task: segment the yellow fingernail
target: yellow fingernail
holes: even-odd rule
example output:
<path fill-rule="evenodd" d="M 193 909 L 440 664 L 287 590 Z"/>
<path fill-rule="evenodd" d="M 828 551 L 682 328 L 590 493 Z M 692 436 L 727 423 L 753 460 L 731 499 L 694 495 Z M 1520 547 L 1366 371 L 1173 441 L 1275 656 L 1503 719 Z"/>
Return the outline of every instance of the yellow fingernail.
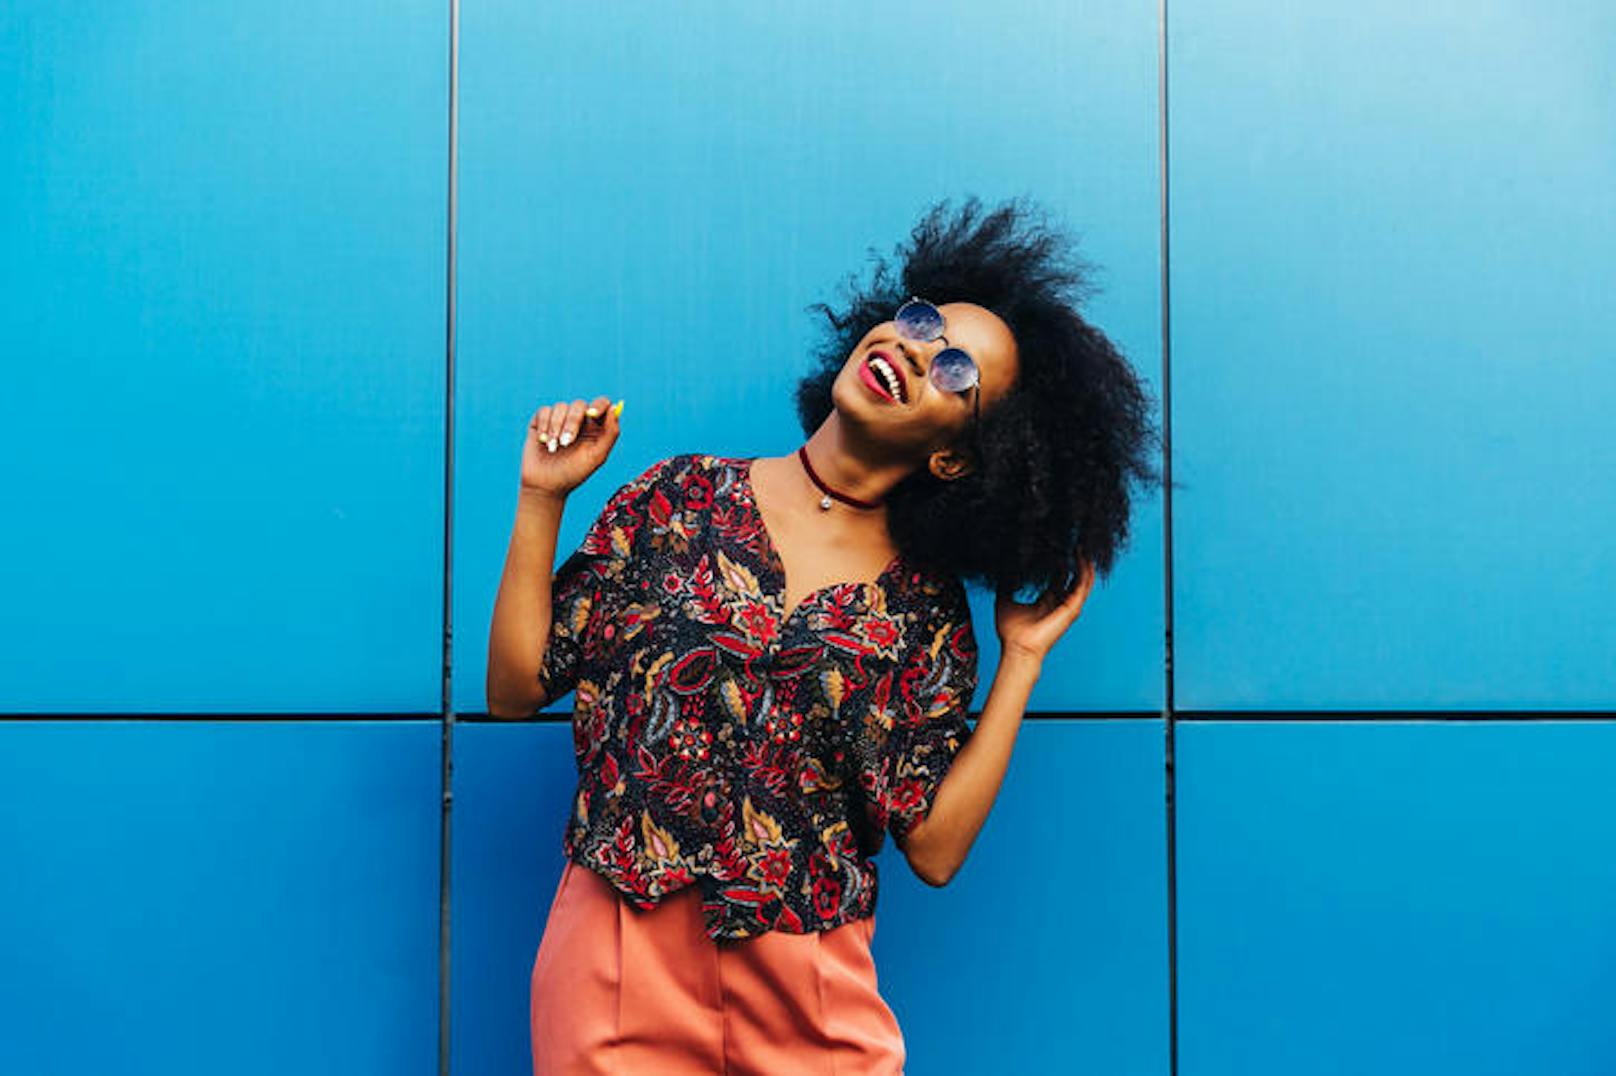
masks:
<path fill-rule="evenodd" d="M 620 399 L 612 408 L 613 413 L 620 417 L 624 406 L 624 400 Z"/>
<path fill-rule="evenodd" d="M 589 417 L 594 417 L 598 414 L 598 410 L 593 406 L 591 406 L 586 409 L 585 415 Z"/>

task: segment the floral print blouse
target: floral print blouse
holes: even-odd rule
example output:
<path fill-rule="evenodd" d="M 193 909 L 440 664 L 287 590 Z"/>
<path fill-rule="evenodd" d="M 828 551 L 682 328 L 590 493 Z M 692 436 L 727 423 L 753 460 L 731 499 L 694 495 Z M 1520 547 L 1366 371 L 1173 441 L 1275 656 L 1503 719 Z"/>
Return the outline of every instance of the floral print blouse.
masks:
<path fill-rule="evenodd" d="M 977 647 L 963 584 L 896 556 L 875 583 L 847 582 L 825 586 L 784 610 L 784 569 L 756 506 L 746 458 L 687 453 L 660 460 L 617 490 L 552 582 L 552 630 L 538 679 L 548 701 L 575 688 L 572 728 L 579 779 L 562 844 L 567 858 L 600 874 L 642 909 L 691 884 L 701 885 L 705 929 L 710 937 L 739 939 L 771 930 L 802 933 L 825 930 L 874 913 L 879 875 L 873 858 L 889 830 L 900 842 L 927 813 L 941 779 L 972 732 L 965 719 L 977 682 Z"/>

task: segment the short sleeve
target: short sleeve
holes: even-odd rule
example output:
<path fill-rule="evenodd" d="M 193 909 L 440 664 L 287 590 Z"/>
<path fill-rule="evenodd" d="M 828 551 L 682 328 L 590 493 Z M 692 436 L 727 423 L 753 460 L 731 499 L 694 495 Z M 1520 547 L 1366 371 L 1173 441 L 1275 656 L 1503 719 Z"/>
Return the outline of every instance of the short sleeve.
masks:
<path fill-rule="evenodd" d="M 550 635 L 537 678 L 547 704 L 573 689 L 582 675 L 612 650 L 612 629 L 630 596 L 636 537 L 653 509 L 658 482 L 673 462 L 673 456 L 657 462 L 612 494 L 576 549 L 553 574 L 551 591 L 552 611 Z"/>
<path fill-rule="evenodd" d="M 966 720 L 978 679 L 978 649 L 963 585 L 952 579 L 915 625 L 918 634 L 893 686 L 898 711 L 879 766 L 883 779 L 877 782 L 879 809 L 891 834 L 901 844 L 929 813 L 937 790 L 953 761 L 973 733 Z"/>

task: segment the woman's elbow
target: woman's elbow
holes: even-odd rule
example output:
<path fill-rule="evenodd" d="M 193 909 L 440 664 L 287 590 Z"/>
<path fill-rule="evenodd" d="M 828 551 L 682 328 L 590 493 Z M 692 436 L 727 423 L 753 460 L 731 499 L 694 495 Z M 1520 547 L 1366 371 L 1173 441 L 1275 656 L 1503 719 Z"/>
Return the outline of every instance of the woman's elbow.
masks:
<path fill-rule="evenodd" d="M 489 716 L 496 719 L 517 720 L 534 716 L 547 703 L 542 690 L 536 689 L 534 693 L 519 700 L 506 695 L 500 695 L 491 690 L 485 692 L 485 700 Z"/>
<path fill-rule="evenodd" d="M 935 888 L 941 888 L 949 884 L 957 873 L 961 864 L 941 851 L 930 846 L 922 831 L 923 827 L 916 826 L 900 846 L 912 871 L 920 880 Z"/>

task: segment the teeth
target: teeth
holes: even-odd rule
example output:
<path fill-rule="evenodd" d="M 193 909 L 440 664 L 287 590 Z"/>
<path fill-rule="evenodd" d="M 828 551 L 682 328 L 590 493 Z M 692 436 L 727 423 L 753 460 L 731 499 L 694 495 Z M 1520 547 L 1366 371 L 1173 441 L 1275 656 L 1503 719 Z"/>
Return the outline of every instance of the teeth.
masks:
<path fill-rule="evenodd" d="M 869 361 L 870 367 L 880 374 L 885 382 L 892 397 L 897 400 L 903 399 L 899 380 L 895 372 L 887 362 L 878 356 L 872 356 Z"/>

